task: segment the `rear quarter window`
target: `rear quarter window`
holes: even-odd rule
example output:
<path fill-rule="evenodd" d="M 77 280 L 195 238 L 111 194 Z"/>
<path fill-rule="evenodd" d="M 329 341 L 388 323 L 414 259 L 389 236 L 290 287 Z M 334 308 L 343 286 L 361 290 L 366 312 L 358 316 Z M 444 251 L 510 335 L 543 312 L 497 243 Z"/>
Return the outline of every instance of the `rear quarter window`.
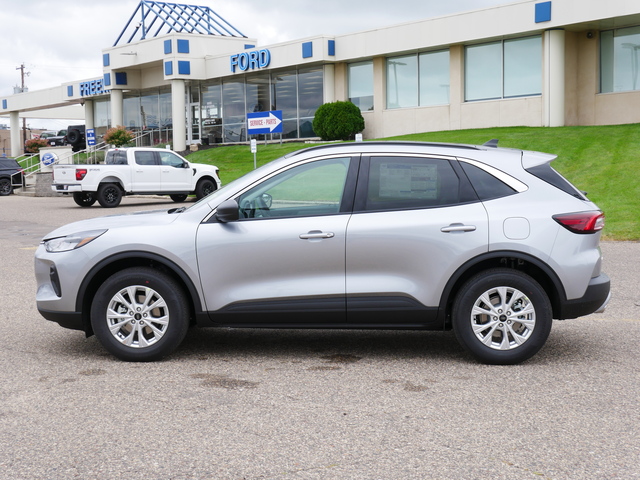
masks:
<path fill-rule="evenodd" d="M 461 165 L 465 173 L 469 179 L 480 200 L 484 201 L 503 197 L 518 193 L 514 189 L 489 173 L 474 165 L 464 162 L 460 162 Z"/>
<path fill-rule="evenodd" d="M 555 170 L 547 163 L 526 169 L 527 172 L 550 184 L 566 193 L 582 200 L 587 200 L 585 196 L 575 187 Z"/>

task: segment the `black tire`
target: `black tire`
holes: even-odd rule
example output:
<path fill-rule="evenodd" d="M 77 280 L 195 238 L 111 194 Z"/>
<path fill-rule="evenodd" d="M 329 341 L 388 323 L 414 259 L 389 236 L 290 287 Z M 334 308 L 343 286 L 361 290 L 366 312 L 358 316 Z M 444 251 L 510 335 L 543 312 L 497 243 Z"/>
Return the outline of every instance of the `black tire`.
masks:
<path fill-rule="evenodd" d="M 189 304 L 181 286 L 169 276 L 155 269 L 144 267 L 134 267 L 115 273 L 104 282 L 95 294 L 91 308 L 91 325 L 96 336 L 105 349 L 121 360 L 142 362 L 159 360 L 173 352 L 183 340 L 189 327 Z"/>
<path fill-rule="evenodd" d="M 187 199 L 188 195 L 186 194 L 173 194 L 169 196 L 174 202 L 178 203 L 183 202 Z"/>
<path fill-rule="evenodd" d="M 100 205 L 105 208 L 112 208 L 117 207 L 120 203 L 122 199 L 122 191 L 117 184 L 109 183 L 104 183 L 99 186 L 97 194 L 97 199 Z"/>
<path fill-rule="evenodd" d="M 10 179 L 8 178 L 3 178 L 1 179 L 0 180 L 0 196 L 6 196 L 11 194 L 13 190 L 12 183 Z"/>
<path fill-rule="evenodd" d="M 96 196 L 91 192 L 73 192 L 73 198 L 76 204 L 82 207 L 89 207 L 93 205 L 97 200 Z"/>
<path fill-rule="evenodd" d="M 197 183 L 195 193 L 198 200 L 210 194 L 215 191 L 217 187 L 216 183 L 212 180 L 208 178 L 203 178 Z"/>
<path fill-rule="evenodd" d="M 463 285 L 454 301 L 452 313 L 453 329 L 460 344 L 482 363 L 501 365 L 517 364 L 530 358 L 540 350 L 546 341 L 550 332 L 552 323 L 552 308 L 546 292 L 533 278 L 521 272 L 508 269 L 491 269 L 476 275 Z"/>
<path fill-rule="evenodd" d="M 78 142 L 80 141 L 81 135 L 80 131 L 76 129 L 69 130 L 66 136 L 67 141 L 69 144 L 74 145 Z"/>

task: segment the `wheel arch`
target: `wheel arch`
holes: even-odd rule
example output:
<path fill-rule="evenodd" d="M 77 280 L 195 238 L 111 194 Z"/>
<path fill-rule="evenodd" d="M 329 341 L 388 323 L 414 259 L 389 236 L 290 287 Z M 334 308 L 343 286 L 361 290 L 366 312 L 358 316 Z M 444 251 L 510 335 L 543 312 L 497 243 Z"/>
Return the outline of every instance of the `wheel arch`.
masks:
<path fill-rule="evenodd" d="M 114 184 L 118 186 L 123 192 L 125 192 L 124 183 L 122 179 L 118 177 L 113 175 L 109 175 L 101 179 L 98 184 L 96 191 L 100 188 L 101 185 L 106 184 Z"/>
<path fill-rule="evenodd" d="M 131 267 L 148 267 L 159 270 L 170 276 L 181 285 L 188 298 L 191 321 L 195 321 L 197 317 L 203 314 L 203 310 L 199 295 L 196 287 L 184 270 L 172 261 L 159 255 L 147 252 L 137 251 L 130 251 L 119 253 L 104 259 L 93 267 L 85 277 L 79 288 L 76 300 L 76 311 L 81 313 L 83 327 L 87 336 L 93 335 L 90 318 L 91 305 L 95 294 L 102 283 L 113 274 Z"/>
<path fill-rule="evenodd" d="M 442 293 L 440 304 L 444 323 L 448 329 L 451 325 L 451 314 L 453 302 L 456 296 L 465 282 L 478 273 L 493 268 L 506 268 L 520 271 L 527 274 L 540 284 L 547 295 L 551 304 L 554 318 L 559 318 L 562 304 L 566 299 L 566 293 L 562 283 L 551 267 L 536 257 L 521 252 L 509 251 L 496 251 L 481 255 L 470 260 L 461 266 L 451 277 Z"/>
<path fill-rule="evenodd" d="M 217 181 L 215 177 L 211 174 L 207 172 L 208 173 L 204 173 L 201 177 L 199 177 L 196 183 L 196 185 L 202 181 L 205 180 L 209 180 L 213 182 L 216 186 L 216 190 L 220 188 L 220 182 Z"/>

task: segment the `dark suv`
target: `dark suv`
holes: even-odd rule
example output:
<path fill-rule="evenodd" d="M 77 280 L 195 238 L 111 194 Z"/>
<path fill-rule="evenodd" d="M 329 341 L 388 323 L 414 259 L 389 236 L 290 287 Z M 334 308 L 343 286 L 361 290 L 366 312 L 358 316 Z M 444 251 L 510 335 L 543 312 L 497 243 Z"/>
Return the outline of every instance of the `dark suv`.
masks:
<path fill-rule="evenodd" d="M 14 188 L 25 186 L 25 178 L 23 169 L 15 159 L 6 157 L 0 157 L 0 196 L 10 195 L 13 191 Z"/>

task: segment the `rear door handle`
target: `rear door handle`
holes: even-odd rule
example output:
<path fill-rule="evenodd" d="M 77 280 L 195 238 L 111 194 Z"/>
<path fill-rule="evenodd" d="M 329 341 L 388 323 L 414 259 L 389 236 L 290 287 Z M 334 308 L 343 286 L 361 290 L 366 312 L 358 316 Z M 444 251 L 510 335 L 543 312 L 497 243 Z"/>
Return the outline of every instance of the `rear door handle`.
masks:
<path fill-rule="evenodd" d="M 445 227 L 441 227 L 441 232 L 445 233 L 460 232 L 469 232 L 474 231 L 476 230 L 476 226 L 472 225 L 466 225 L 459 223 L 455 223 Z"/>
<path fill-rule="evenodd" d="M 333 238 L 335 233 L 331 232 L 311 231 L 305 234 L 300 234 L 299 238 L 302 239 L 318 239 Z"/>

